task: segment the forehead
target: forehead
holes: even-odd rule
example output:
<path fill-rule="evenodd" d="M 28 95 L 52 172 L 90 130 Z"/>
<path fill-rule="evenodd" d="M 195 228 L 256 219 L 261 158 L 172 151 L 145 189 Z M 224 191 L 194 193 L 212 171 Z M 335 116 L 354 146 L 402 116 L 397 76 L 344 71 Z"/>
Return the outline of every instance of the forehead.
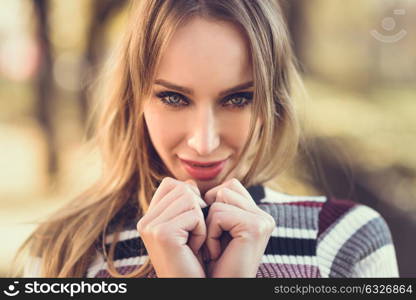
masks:
<path fill-rule="evenodd" d="M 172 38 L 169 42 L 166 50 L 161 59 L 161 63 L 157 72 L 157 78 L 163 79 L 194 88 L 196 90 L 200 90 L 204 88 L 211 89 L 225 89 L 235 85 L 252 79 L 252 74 L 250 53 L 248 41 L 240 28 L 236 25 L 230 22 L 204 19 L 200 17 L 194 17 L 189 20 L 175 32 Z"/>

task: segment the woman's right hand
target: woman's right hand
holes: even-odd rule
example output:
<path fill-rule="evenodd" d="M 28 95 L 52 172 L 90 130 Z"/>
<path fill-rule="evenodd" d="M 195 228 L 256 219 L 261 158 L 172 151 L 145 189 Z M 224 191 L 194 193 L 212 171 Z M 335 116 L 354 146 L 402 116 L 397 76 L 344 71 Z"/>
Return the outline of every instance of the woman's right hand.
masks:
<path fill-rule="evenodd" d="M 182 182 L 169 177 L 165 177 L 157 189 L 152 199 L 147 213 L 141 218 L 137 224 L 137 230 L 144 243 L 155 270 L 158 277 L 205 277 L 205 272 L 201 258 L 200 250 L 205 241 L 207 232 L 204 217 L 201 208 L 207 206 L 200 196 L 200 192 L 196 185 L 192 181 Z"/>

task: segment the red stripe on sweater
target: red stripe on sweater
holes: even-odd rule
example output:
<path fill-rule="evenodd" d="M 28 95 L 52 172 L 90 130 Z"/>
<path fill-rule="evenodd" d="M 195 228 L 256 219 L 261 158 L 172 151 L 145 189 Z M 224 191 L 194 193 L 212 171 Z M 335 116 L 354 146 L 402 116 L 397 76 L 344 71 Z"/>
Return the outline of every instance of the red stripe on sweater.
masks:
<path fill-rule="evenodd" d="M 321 207 L 325 204 L 323 202 L 309 201 L 301 201 L 299 202 L 287 203 L 287 205 L 301 206 L 310 207 Z"/>
<path fill-rule="evenodd" d="M 319 217 L 319 224 L 318 237 L 327 229 L 337 220 L 346 213 L 352 208 L 358 204 L 350 200 L 330 198 L 324 204 L 320 212 Z"/>
<path fill-rule="evenodd" d="M 303 206 L 308 207 L 321 207 L 325 204 L 322 202 L 310 201 L 304 200 L 306 201 L 292 202 L 272 203 L 260 203 L 260 205 L 275 205 L 277 204 L 284 205 Z"/>

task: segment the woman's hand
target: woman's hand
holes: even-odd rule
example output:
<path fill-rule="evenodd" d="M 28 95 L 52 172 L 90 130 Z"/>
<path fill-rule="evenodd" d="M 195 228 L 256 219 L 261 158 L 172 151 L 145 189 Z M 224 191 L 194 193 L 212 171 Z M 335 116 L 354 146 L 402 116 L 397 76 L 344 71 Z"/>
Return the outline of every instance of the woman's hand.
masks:
<path fill-rule="evenodd" d="M 205 200 L 208 205 L 211 204 L 206 222 L 207 228 L 207 235 L 206 246 L 210 255 L 211 261 L 208 267 L 208 277 L 255 277 L 264 252 L 272 232 L 276 225 L 274 219 L 267 213 L 259 208 L 241 183 L 236 179 L 232 179 L 208 191 L 205 195 Z"/>
<path fill-rule="evenodd" d="M 148 211 L 139 221 L 137 225 L 137 229 L 145 245 L 158 277 L 205 277 L 205 271 L 199 250 L 205 241 L 206 237 L 206 227 L 204 218 L 201 207 L 206 207 L 206 203 L 201 199 L 199 189 L 194 185 L 176 180 L 167 176 L 162 181 L 155 193 L 151 201 Z"/>

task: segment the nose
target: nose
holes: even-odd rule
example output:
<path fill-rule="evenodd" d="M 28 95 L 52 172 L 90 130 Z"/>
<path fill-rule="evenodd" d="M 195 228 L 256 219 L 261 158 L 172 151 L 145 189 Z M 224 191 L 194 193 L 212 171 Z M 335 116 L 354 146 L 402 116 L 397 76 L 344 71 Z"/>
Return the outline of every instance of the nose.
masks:
<path fill-rule="evenodd" d="M 194 117 L 194 119 L 191 123 L 191 128 L 190 135 L 187 142 L 188 146 L 195 150 L 200 156 L 206 156 L 212 152 L 219 147 L 220 142 L 220 138 L 218 130 L 218 125 L 213 108 L 208 108 L 204 107 L 199 110 Z"/>

